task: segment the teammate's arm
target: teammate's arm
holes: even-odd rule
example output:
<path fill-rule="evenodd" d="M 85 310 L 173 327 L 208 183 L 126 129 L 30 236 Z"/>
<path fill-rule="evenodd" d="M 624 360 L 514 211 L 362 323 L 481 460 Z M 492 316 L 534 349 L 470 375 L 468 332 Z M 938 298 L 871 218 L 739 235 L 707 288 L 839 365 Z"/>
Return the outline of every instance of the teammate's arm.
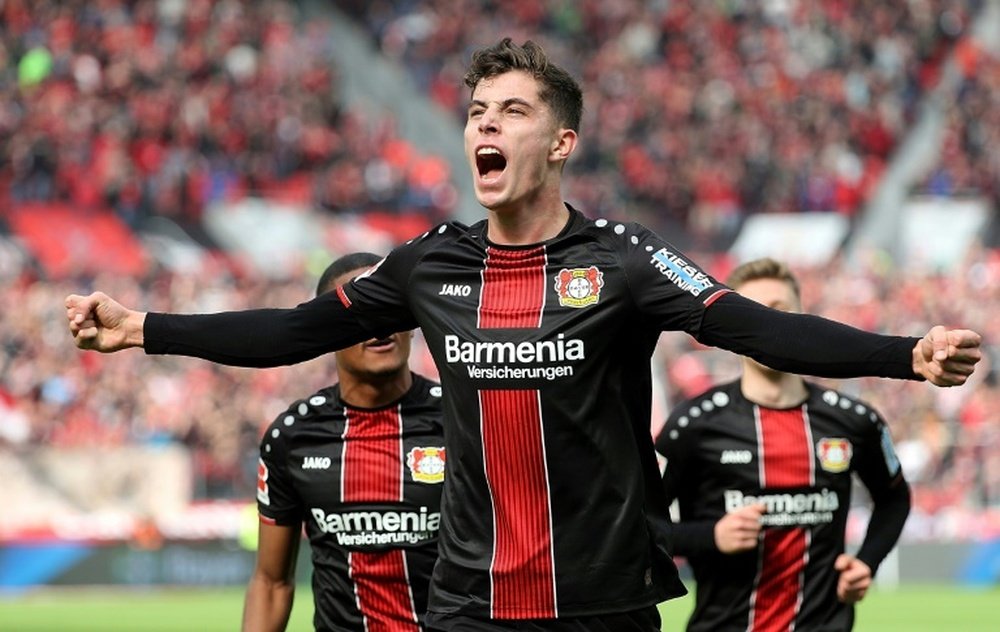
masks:
<path fill-rule="evenodd" d="M 255 567 L 247 588 L 242 621 L 242 632 L 280 632 L 285 630 L 292 609 L 295 585 L 295 568 L 301 536 L 301 525 L 279 525 L 269 524 L 261 520 L 259 524 L 258 548 Z"/>
<path fill-rule="evenodd" d="M 873 575 L 899 539 L 911 508 L 911 496 L 909 484 L 901 476 L 890 487 L 872 495 L 873 503 L 872 513 L 864 540 L 856 557 L 866 563 L 872 570 Z"/>
<path fill-rule="evenodd" d="M 872 512 L 866 534 L 856 556 L 870 567 L 873 575 L 899 539 L 911 508 L 911 493 L 895 451 L 889 429 L 882 417 L 878 416 L 870 426 L 858 451 L 855 469 L 872 500 Z"/>
<path fill-rule="evenodd" d="M 662 474 L 662 482 L 667 504 L 671 504 L 675 501 L 680 502 L 686 486 L 693 484 L 688 478 L 690 470 L 689 461 L 695 448 L 694 436 L 697 431 L 691 426 L 681 428 L 677 422 L 683 411 L 689 407 L 686 402 L 675 407 L 664 424 L 655 440 L 655 449 L 666 461 Z M 714 537 L 714 521 L 685 519 L 682 512 L 681 518 L 672 525 L 671 538 L 673 553 L 682 557 L 715 550 Z"/>
<path fill-rule="evenodd" d="M 836 560 L 834 566 L 839 575 L 837 589 L 838 600 L 847 603 L 855 603 L 864 598 L 880 565 L 898 541 L 911 507 L 910 487 L 905 479 L 893 445 L 889 430 L 883 418 L 873 410 L 875 417 L 866 427 L 857 444 L 853 468 L 868 491 L 872 501 L 872 512 L 865 537 L 856 555 L 842 554 Z"/>

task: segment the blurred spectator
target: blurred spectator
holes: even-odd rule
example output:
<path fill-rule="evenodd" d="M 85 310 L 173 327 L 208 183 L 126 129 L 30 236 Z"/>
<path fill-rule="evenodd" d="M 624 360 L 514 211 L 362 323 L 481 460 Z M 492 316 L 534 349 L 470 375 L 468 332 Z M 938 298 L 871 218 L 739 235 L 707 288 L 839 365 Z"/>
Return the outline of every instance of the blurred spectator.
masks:
<path fill-rule="evenodd" d="M 682 243 L 686 233 L 709 246 L 727 242 L 747 212 L 832 211 L 852 216 L 858 211 L 913 116 L 922 94 L 933 86 L 942 62 L 979 4 L 974 0 L 935 0 L 901 3 L 855 0 L 832 2 L 736 2 L 552 0 L 496 3 L 492 0 L 342 2 L 346 9 L 368 25 L 385 54 L 405 64 L 432 98 L 463 116 L 467 95 L 457 88 L 470 50 L 501 35 L 535 39 L 585 79 L 586 111 L 580 154 L 569 174 L 569 199 L 599 216 L 630 215 Z"/>
<path fill-rule="evenodd" d="M 979 49 L 972 41 L 964 41 L 957 50 L 956 59 L 962 74 L 962 81 L 957 98 L 946 113 L 948 123 L 945 130 L 941 156 L 918 188 L 919 192 L 943 196 L 966 195 L 980 195 L 990 200 L 994 208 L 1000 208 L 1000 158 L 996 149 L 1000 144 L 1000 109 L 996 105 L 997 96 L 1000 92 L 1000 60 Z"/>
<path fill-rule="evenodd" d="M 82 212 L 109 207 L 133 226 L 149 215 L 168 216 L 197 234 L 202 210 L 210 204 L 252 194 L 322 207 L 341 214 L 376 210 L 426 214 L 435 219 L 451 214 L 454 197 L 431 193 L 448 178 L 447 170 L 427 176 L 426 158 L 397 136 L 391 114 L 346 109 L 340 98 L 327 24 L 319 19 L 299 25 L 295 5 L 287 2 L 107 0 L 98 3 L 13 0 L 0 5 L 0 156 L 0 208 L 28 201 L 64 201 Z"/>

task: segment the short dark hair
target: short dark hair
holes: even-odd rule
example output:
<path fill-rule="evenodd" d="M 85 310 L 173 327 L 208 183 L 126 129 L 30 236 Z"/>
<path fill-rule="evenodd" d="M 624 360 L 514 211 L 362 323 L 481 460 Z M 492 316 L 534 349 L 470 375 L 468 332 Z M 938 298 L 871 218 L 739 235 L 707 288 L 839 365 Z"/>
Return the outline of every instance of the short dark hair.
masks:
<path fill-rule="evenodd" d="M 336 288 L 334 280 L 345 273 L 363 268 L 367 269 L 379 262 L 383 258 L 378 255 L 368 252 L 357 252 L 341 256 L 328 265 L 320 277 L 316 290 L 317 297 Z"/>
<path fill-rule="evenodd" d="M 480 49 L 473 53 L 471 64 L 464 78 L 465 83 L 473 92 L 481 80 L 498 76 L 507 72 L 516 70 L 525 71 L 541 83 L 539 98 L 551 108 L 558 122 L 565 127 L 578 132 L 583 110 L 583 100 L 581 88 L 575 79 L 565 70 L 550 61 L 541 46 L 528 39 L 523 45 L 514 44 L 508 36 L 492 46 Z"/>
<path fill-rule="evenodd" d="M 797 279 L 786 264 L 768 257 L 764 257 L 746 262 L 734 268 L 727 278 L 726 283 L 731 288 L 736 289 L 741 285 L 750 281 L 764 279 L 773 279 L 787 283 L 792 289 L 797 299 L 801 299 L 800 287 Z"/>

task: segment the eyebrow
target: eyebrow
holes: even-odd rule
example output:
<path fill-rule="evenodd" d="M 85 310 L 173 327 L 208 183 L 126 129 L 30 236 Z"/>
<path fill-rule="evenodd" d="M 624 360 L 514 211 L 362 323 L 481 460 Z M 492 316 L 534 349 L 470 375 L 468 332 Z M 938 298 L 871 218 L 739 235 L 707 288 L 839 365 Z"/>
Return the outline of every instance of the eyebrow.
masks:
<path fill-rule="evenodd" d="M 534 109 L 533 105 L 524 99 L 517 97 L 512 97 L 500 102 L 501 109 L 505 109 L 513 104 L 522 105 Z M 479 106 L 484 108 L 487 107 L 488 103 L 484 101 L 474 99 L 470 101 L 468 108 L 471 108 L 475 106 Z"/>

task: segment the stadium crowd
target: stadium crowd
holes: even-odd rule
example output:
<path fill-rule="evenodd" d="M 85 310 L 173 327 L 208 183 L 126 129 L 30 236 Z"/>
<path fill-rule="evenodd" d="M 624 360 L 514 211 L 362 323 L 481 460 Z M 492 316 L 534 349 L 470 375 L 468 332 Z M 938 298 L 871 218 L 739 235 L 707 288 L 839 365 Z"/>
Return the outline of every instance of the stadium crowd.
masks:
<path fill-rule="evenodd" d="M 302 23 L 290 2 L 191 1 L 13 2 L 0 4 L 0 96 L 0 196 L 6 206 L 31 201 L 63 201 L 80 211 L 110 208 L 133 226 L 152 215 L 169 217 L 198 235 L 201 214 L 208 205 L 253 194 L 283 201 L 314 205 L 332 212 L 417 212 L 439 217 L 451 213 L 453 200 L 447 165 L 437 157 L 424 155 L 397 135 L 393 115 L 343 104 L 326 24 L 321 18 Z"/>
<path fill-rule="evenodd" d="M 20 309 L 0 312 L 0 394 L 7 405 L 0 408 L 0 442 L 4 451 L 35 445 L 100 448 L 135 443 L 179 442 L 193 450 L 197 498 L 233 498 L 247 495 L 255 483 L 255 451 L 262 425 L 278 413 L 288 396 L 317 387 L 336 376 L 329 357 L 282 369 L 259 370 L 226 368 L 193 359 L 147 358 L 136 352 L 111 358 L 93 353 L 67 354 L 61 300 L 74 284 L 33 282 L 29 274 L 7 275 L 0 282 L 0 299 Z M 989 357 L 981 379 L 960 389 L 938 391 L 923 384 L 871 379 L 847 381 L 836 386 L 873 402 L 890 422 L 907 475 L 915 488 L 915 513 L 933 514 L 949 507 L 976 508 L 1000 506 L 1000 388 L 995 357 Z M 986 249 L 976 252 L 956 274 L 945 276 L 918 275 L 876 263 L 856 271 L 838 261 L 822 268 L 801 269 L 805 309 L 868 329 L 918 334 L 934 322 L 958 322 L 982 332 L 987 340 L 1000 339 L 1000 325 L 994 316 L 1000 304 L 1000 253 Z M 207 311 L 300 303 L 311 280 L 277 281 L 249 280 L 218 272 L 197 277 L 166 274 L 150 281 L 108 277 L 94 281 L 134 303 L 159 311 Z M 662 341 L 668 399 L 675 401 L 691 394 L 735 367 L 733 358 L 701 349 L 686 336 L 667 334 Z M 432 373 L 433 365 L 419 345 L 414 365 Z M 715 265 L 721 276 L 725 263 L 721 258 Z"/>
<path fill-rule="evenodd" d="M 680 227 L 710 244 L 725 243 L 748 212 L 831 211 L 854 216 L 879 178 L 894 148 L 916 117 L 919 101 L 935 84 L 944 63 L 981 3 L 971 0 L 931 0 L 901 3 L 854 0 L 831 2 L 602 2 L 598 0 L 494 3 L 490 0 L 432 1 L 423 2 L 348 2 L 351 12 L 369 26 L 384 53 L 411 68 L 420 85 L 441 104 L 463 116 L 467 96 L 459 88 L 468 52 L 500 32 L 537 40 L 583 78 L 587 104 L 582 136 L 586 141 L 571 167 L 569 198 L 600 214 L 612 215 L 627 210 L 645 223 L 663 232 Z M 983 132 L 978 140 L 955 149 L 974 157 Z M 968 107 L 982 108 L 982 98 L 971 98 Z M 954 186 L 964 185 L 961 174 L 951 174 Z"/>
<path fill-rule="evenodd" d="M 832 211 L 855 216 L 979 3 L 969 0 L 720 3 L 660 2 L 429 0 L 424 2 L 344 2 L 339 4 L 368 25 L 386 55 L 408 65 L 430 97 L 464 117 L 465 95 L 460 83 L 468 50 L 501 32 L 520 40 L 534 37 L 587 83 L 582 150 L 570 166 L 566 197 L 592 216 L 628 214 L 676 240 L 705 249 L 731 238 L 747 212 Z M 65 2 L 8 0 L 0 5 L 0 209 L 31 201 L 61 201 L 81 211 L 109 208 L 133 226 L 150 216 L 167 216 L 195 232 L 206 205 L 253 193 L 341 212 L 416 211 L 437 219 L 450 214 L 446 168 L 397 137 L 391 116 L 351 110 L 341 102 L 322 20 L 299 25 L 290 3 L 192 0 Z M 231 369 L 195 360 L 68 352 L 62 297 L 89 284 L 147 310 L 186 312 L 297 304 L 308 294 L 312 279 L 268 280 L 238 275 L 221 266 L 187 277 L 160 271 L 148 278 L 45 280 L 31 267 L 0 263 L 0 300 L 18 309 L 0 309 L 0 455 L 41 445 L 102 448 L 122 445 L 176 443 L 192 449 L 196 498 L 250 498 L 259 432 L 293 395 L 318 389 L 336 377 L 330 358 L 270 371 Z M 862 379 L 837 385 L 876 404 L 890 422 L 914 495 L 914 520 L 954 507 L 1000 507 L 1000 387 L 993 357 L 977 383 L 940 392 L 915 384 Z M 917 334 L 934 322 L 957 323 L 983 333 L 987 341 L 1000 339 L 1000 254 L 984 247 L 950 275 L 918 274 L 874 258 L 861 270 L 837 260 L 824 267 L 801 270 L 805 309 L 868 329 Z M 942 159 L 919 186 L 931 194 L 984 194 L 1000 208 L 1000 159 L 988 149 L 1000 142 L 1000 64 L 967 52 L 970 71 L 951 110 Z M 682 336 L 663 338 L 669 398 L 691 395 L 727 364 Z M 697 259 L 724 277 L 725 257 Z M 418 370 L 432 375 L 426 356 Z"/>

